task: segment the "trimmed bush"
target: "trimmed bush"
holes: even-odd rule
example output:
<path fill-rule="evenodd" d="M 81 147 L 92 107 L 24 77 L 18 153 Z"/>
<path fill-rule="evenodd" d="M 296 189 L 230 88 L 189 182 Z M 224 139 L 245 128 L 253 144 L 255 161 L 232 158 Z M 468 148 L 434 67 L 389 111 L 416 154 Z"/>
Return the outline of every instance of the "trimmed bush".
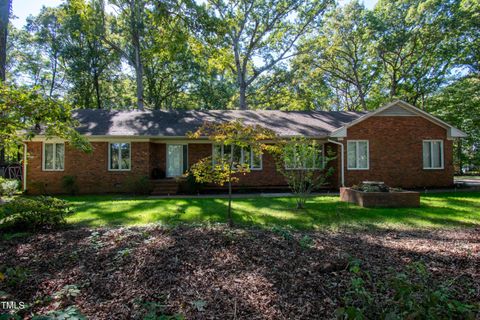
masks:
<path fill-rule="evenodd" d="M 0 196 L 11 196 L 16 193 L 19 189 L 20 185 L 20 181 L 15 179 L 8 179 L 1 177 L 0 178 Z"/>
<path fill-rule="evenodd" d="M 3 228 L 26 231 L 36 231 L 42 229 L 51 229 L 58 228 L 66 223 L 65 217 L 73 213 L 69 203 L 63 200 L 51 197 L 42 196 L 35 198 L 27 198 L 19 197 L 5 204 L 0 210 L 0 228 Z"/>
<path fill-rule="evenodd" d="M 79 188 L 77 183 L 77 179 L 76 176 L 72 176 L 68 175 L 62 178 L 62 186 L 65 192 L 71 195 L 75 195 L 79 192 Z"/>

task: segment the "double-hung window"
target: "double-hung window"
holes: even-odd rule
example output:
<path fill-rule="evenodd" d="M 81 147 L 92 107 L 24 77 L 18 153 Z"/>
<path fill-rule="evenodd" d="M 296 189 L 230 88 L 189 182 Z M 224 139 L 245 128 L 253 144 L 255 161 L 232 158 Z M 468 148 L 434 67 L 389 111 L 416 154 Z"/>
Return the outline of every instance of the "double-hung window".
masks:
<path fill-rule="evenodd" d="M 64 161 L 65 147 L 64 143 L 43 143 L 43 171 L 64 171 Z"/>
<path fill-rule="evenodd" d="M 237 146 L 228 145 L 214 144 L 212 148 L 212 161 L 214 165 L 221 162 L 222 160 L 226 162 L 232 160 L 236 164 L 240 165 L 241 164 L 248 166 L 252 170 L 262 170 L 262 155 L 254 152 L 250 147 L 246 148 L 241 148 Z"/>
<path fill-rule="evenodd" d="M 353 170 L 369 170 L 369 145 L 368 140 L 351 140 L 347 142 L 347 165 L 348 169 Z"/>
<path fill-rule="evenodd" d="M 319 170 L 325 168 L 324 149 L 324 144 L 297 144 L 293 143 L 285 145 L 285 169 L 292 170 Z"/>
<path fill-rule="evenodd" d="M 109 163 L 108 167 L 110 171 L 129 171 L 131 168 L 131 147 L 130 143 L 122 142 L 117 143 L 109 143 Z"/>
<path fill-rule="evenodd" d="M 443 169 L 444 167 L 443 144 L 443 140 L 423 140 L 423 169 Z"/>

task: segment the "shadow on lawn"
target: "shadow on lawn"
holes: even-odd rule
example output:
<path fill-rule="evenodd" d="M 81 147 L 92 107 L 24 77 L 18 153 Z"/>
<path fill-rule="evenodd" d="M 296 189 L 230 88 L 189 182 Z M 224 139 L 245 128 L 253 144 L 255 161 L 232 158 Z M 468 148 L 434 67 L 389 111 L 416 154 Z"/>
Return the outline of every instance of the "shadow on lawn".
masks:
<path fill-rule="evenodd" d="M 241 225 L 262 227 L 281 226 L 287 226 L 299 229 L 335 228 L 348 227 L 381 227 L 385 225 L 400 225 L 413 228 L 432 227 L 468 227 L 480 225 L 480 218 L 477 212 L 480 205 L 473 200 L 478 199 L 478 194 L 455 194 L 454 196 L 446 195 L 429 195 L 423 197 L 421 207 L 414 208 L 369 209 L 338 201 L 335 197 L 315 197 L 308 201 L 306 210 L 294 210 L 294 198 L 247 198 L 233 199 L 233 216 L 236 223 Z M 83 216 L 78 216 L 73 220 L 77 225 L 92 226 L 110 226 L 155 223 L 174 225 L 180 223 L 222 223 L 226 221 L 227 205 L 227 199 L 208 199 L 204 198 L 174 199 L 126 199 L 102 201 L 103 200 L 77 202 L 79 214 L 88 213 Z"/>

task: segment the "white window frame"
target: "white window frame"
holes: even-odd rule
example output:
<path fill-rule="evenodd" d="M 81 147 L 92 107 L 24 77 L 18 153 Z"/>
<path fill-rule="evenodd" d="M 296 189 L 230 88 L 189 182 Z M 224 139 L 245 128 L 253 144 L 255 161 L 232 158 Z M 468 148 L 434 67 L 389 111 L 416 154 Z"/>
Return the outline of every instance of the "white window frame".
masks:
<path fill-rule="evenodd" d="M 64 171 L 65 165 L 65 152 L 66 154 L 65 143 L 62 141 L 50 141 L 46 142 L 42 142 L 42 171 Z M 48 170 L 45 166 L 46 159 L 45 150 L 45 145 L 47 144 L 52 144 L 53 146 L 53 168 Z M 56 145 L 58 144 L 62 144 L 64 149 L 63 160 L 63 169 L 55 169 L 56 165 Z"/>
<path fill-rule="evenodd" d="M 347 140 L 347 169 L 350 170 L 369 170 L 369 164 L 370 160 L 369 151 L 369 140 Z M 367 150 L 367 166 L 364 168 L 359 168 L 358 166 L 359 160 L 359 156 L 358 152 L 359 148 L 358 147 L 359 143 L 364 143 L 362 142 L 366 142 Z M 348 160 L 349 148 L 349 144 L 351 143 L 355 143 L 356 145 L 355 152 L 356 150 L 355 159 L 355 167 L 350 167 L 349 158 Z"/>
<path fill-rule="evenodd" d="M 130 141 L 113 141 L 108 143 L 108 160 L 107 167 L 108 171 L 116 172 L 121 171 L 131 171 L 132 165 L 131 157 L 132 149 L 132 145 Z M 112 169 L 111 166 L 111 145 L 113 144 L 128 144 L 129 146 L 129 158 L 130 168 L 126 169 L 120 169 L 122 168 L 116 169 Z M 121 164 L 122 160 L 121 153 L 121 149 L 119 149 L 119 165 Z"/>
<path fill-rule="evenodd" d="M 260 160 L 260 167 L 256 168 L 252 168 L 253 159 L 253 155 L 254 153 L 252 149 L 250 151 L 250 158 L 249 169 L 252 171 L 259 171 L 263 170 L 263 154 L 259 154 Z M 224 146 L 226 145 L 220 144 L 212 144 L 212 165 L 215 165 L 215 161 L 214 157 L 215 147 L 217 146 L 221 146 L 221 153 L 220 157 L 224 159 Z M 244 163 L 245 155 L 245 151 L 242 147 L 241 150 L 241 160 L 240 158 L 241 163 Z M 230 158 L 232 156 L 231 152 L 230 154 Z M 238 146 L 234 146 L 237 147 L 238 149 Z"/>
<path fill-rule="evenodd" d="M 325 144 L 323 143 L 321 144 L 322 148 L 321 162 L 321 166 L 320 168 L 312 167 L 314 168 L 296 167 L 287 167 L 287 166 L 286 162 L 284 165 L 285 170 L 324 170 L 326 166 L 325 159 Z"/>
<path fill-rule="evenodd" d="M 423 169 L 428 170 L 443 170 L 444 168 L 444 141 L 440 139 L 427 139 L 422 141 L 422 165 Z M 439 167 L 432 167 L 433 161 L 433 156 L 432 158 L 433 152 L 433 143 L 436 142 L 440 142 L 440 158 L 441 166 Z M 423 146 L 425 142 L 428 142 L 430 146 L 430 167 L 424 167 L 424 159 Z"/>

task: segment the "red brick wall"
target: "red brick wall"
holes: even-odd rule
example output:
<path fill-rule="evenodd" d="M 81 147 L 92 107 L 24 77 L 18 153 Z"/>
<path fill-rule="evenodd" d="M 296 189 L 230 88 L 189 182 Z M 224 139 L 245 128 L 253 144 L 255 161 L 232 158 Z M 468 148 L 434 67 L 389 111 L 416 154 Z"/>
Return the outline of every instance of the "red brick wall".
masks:
<path fill-rule="evenodd" d="M 166 144 L 164 143 L 150 143 L 150 172 L 151 174 L 152 170 L 156 168 L 161 170 L 165 175 L 166 173 Z"/>
<path fill-rule="evenodd" d="M 121 192 L 129 191 L 129 181 L 142 176 L 149 176 L 151 167 L 150 162 L 150 150 L 151 144 L 147 142 L 133 142 L 131 145 L 131 154 L 132 166 L 131 171 L 118 172 L 112 171 L 108 171 L 108 142 L 91 142 L 94 150 L 91 154 L 87 154 L 73 148 L 66 144 L 65 156 L 64 171 L 42 171 L 42 157 L 43 155 L 41 142 L 29 142 L 28 144 L 27 189 L 29 193 L 36 194 L 45 191 L 51 194 L 60 193 L 64 193 L 62 186 L 62 178 L 67 175 L 76 176 L 80 193 L 98 193 Z"/>
<path fill-rule="evenodd" d="M 385 182 L 388 186 L 409 188 L 420 187 L 444 187 L 453 185 L 453 162 L 452 141 L 447 139 L 447 130 L 421 117 L 399 116 L 373 116 L 347 129 L 347 137 L 342 141 L 345 146 L 345 185 L 350 186 L 366 180 L 376 180 Z M 369 170 L 347 170 L 347 140 L 369 140 Z M 423 147 L 422 140 L 428 139 L 442 139 L 444 144 L 444 170 L 423 170 Z"/>

